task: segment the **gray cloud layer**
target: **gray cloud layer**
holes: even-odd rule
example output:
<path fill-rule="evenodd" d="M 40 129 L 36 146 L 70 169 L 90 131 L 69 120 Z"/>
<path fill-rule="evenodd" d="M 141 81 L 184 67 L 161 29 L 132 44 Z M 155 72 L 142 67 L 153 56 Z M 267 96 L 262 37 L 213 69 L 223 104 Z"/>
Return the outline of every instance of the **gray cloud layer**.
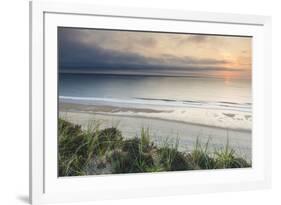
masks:
<path fill-rule="evenodd" d="M 227 63 L 229 63 L 223 60 L 209 59 L 206 58 L 202 59 L 189 56 L 180 57 L 171 55 L 166 55 L 164 54 L 159 57 L 146 57 L 131 50 L 123 51 L 116 48 L 111 49 L 102 47 L 103 41 L 106 38 L 110 38 L 111 35 L 115 35 L 113 31 L 108 31 L 108 35 L 105 37 L 99 37 L 99 42 L 95 41 L 86 44 L 83 40 L 83 30 L 64 28 L 60 28 L 58 32 L 59 37 L 58 39 L 60 72 L 72 72 L 111 73 L 115 73 L 115 74 L 127 72 L 134 73 L 147 73 L 168 74 L 177 73 L 185 74 L 199 72 L 197 73 L 220 71 L 226 70 L 231 71 L 239 71 L 239 69 L 235 69 L 225 68 L 220 65 Z M 147 46 L 153 46 L 157 42 L 152 38 L 144 38 L 143 41 L 139 39 L 135 42 Z M 200 35 L 196 36 L 194 35 L 190 37 L 197 42 L 202 42 L 207 40 L 207 36 Z M 91 31 L 93 39 L 95 36 L 95 29 Z"/>

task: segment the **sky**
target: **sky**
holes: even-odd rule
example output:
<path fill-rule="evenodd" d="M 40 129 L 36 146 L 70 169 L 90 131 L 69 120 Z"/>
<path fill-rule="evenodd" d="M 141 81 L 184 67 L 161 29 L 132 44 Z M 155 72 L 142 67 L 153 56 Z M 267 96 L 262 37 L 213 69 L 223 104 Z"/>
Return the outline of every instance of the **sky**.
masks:
<path fill-rule="evenodd" d="M 58 34 L 59 73 L 83 73 L 106 74 L 147 75 L 212 77 L 216 77 L 228 79 L 236 78 L 241 79 L 251 79 L 251 63 L 252 59 L 251 48 L 251 37 L 245 37 L 223 36 L 208 35 L 149 32 L 108 30 L 87 29 L 77 28 L 65 28 L 59 27 Z"/>

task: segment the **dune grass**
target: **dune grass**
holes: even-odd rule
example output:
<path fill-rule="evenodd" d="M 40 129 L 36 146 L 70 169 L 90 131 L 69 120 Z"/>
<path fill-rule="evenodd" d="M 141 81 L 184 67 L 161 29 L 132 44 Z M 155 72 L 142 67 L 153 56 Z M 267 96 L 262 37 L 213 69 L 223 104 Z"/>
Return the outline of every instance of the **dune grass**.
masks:
<path fill-rule="evenodd" d="M 101 174 L 136 173 L 149 172 L 174 171 L 209 169 L 240 168 L 247 167 L 251 167 L 251 164 L 241 157 L 237 156 L 234 150 L 227 143 L 225 147 L 217 150 L 213 153 L 209 153 L 208 149 L 209 145 L 209 141 L 202 145 L 198 139 L 193 150 L 190 153 L 178 151 L 179 140 L 172 143 L 167 140 L 160 146 L 156 146 L 151 140 L 149 129 L 142 128 L 140 136 L 129 139 L 124 139 L 120 130 L 115 127 L 100 129 L 100 121 L 95 121 L 86 129 L 82 130 L 81 126 L 73 124 L 63 119 L 59 119 L 58 124 L 58 146 L 59 150 L 58 155 L 59 168 L 58 173 L 59 176 L 75 176 Z"/>

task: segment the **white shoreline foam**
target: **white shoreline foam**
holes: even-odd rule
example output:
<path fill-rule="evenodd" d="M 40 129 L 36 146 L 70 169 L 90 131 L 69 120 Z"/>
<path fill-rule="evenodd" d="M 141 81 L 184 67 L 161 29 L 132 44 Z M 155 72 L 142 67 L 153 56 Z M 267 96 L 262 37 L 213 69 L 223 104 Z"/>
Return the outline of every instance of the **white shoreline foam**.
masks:
<path fill-rule="evenodd" d="M 229 102 L 215 102 L 193 101 L 185 101 L 171 100 L 159 99 L 139 98 L 123 99 L 113 98 L 109 98 L 87 97 L 81 97 L 63 96 L 59 96 L 60 101 L 65 102 L 75 103 L 82 104 L 88 104 L 92 105 L 99 104 L 114 105 L 118 104 L 118 106 L 123 107 L 134 107 L 139 106 L 143 107 L 146 106 L 169 107 L 173 107 L 196 108 L 209 109 L 220 110 L 224 110 L 237 111 L 251 113 L 251 105 L 246 103 L 242 104 L 235 103 Z"/>

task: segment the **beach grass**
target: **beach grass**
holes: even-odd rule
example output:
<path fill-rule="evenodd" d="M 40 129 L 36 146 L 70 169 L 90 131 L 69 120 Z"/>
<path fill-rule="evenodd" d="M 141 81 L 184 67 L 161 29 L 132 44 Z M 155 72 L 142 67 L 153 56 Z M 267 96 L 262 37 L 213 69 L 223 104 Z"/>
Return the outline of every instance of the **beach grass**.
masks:
<path fill-rule="evenodd" d="M 122 132 L 118 128 L 113 126 L 108 128 L 100 129 L 101 122 L 97 121 L 93 121 L 86 129 L 82 129 L 80 125 L 76 125 L 63 119 L 59 119 L 58 124 L 58 162 L 59 166 L 58 173 L 59 176 L 76 176 L 106 174 L 133 173 L 192 170 L 211 169 L 242 168 L 251 167 L 251 163 L 236 154 L 235 150 L 230 147 L 228 141 L 224 147 L 216 150 L 212 153 L 209 152 L 209 141 L 202 144 L 198 138 L 191 152 L 182 152 L 178 150 L 179 140 L 172 142 L 167 139 L 160 145 L 156 146 L 151 139 L 151 135 L 149 129 L 145 128 L 141 128 L 140 136 L 134 136 L 130 139 L 126 139 L 122 136 Z"/>

